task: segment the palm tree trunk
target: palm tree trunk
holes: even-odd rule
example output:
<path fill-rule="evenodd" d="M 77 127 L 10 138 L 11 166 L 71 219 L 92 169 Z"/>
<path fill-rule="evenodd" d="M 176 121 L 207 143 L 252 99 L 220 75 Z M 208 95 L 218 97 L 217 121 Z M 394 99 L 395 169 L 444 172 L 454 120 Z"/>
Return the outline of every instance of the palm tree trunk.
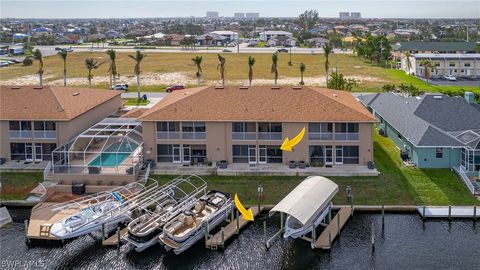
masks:
<path fill-rule="evenodd" d="M 39 73 L 39 81 L 40 87 L 43 87 L 43 74 L 41 73 Z"/>
<path fill-rule="evenodd" d="M 137 74 L 137 86 L 138 100 L 142 99 L 141 98 L 140 93 L 140 74 Z"/>
<path fill-rule="evenodd" d="M 116 74 L 112 74 L 113 80 L 113 84 L 115 87 L 116 83 Z"/>
<path fill-rule="evenodd" d="M 249 86 L 251 86 L 253 77 L 253 73 L 251 69 L 249 72 Z"/>
<path fill-rule="evenodd" d="M 304 76 L 303 75 L 303 71 L 301 74 L 301 83 L 299 84 L 304 85 L 304 79 L 303 81 Z"/>
<path fill-rule="evenodd" d="M 201 86 L 200 85 L 200 76 L 197 76 L 197 87 Z"/>
<path fill-rule="evenodd" d="M 67 71 L 65 66 L 64 69 L 64 86 L 67 86 Z"/>

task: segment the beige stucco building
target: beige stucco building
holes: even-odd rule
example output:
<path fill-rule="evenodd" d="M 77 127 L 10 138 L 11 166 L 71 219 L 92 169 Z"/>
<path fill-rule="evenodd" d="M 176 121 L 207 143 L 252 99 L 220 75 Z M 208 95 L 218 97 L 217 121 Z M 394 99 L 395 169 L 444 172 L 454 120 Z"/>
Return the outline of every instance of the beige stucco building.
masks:
<path fill-rule="evenodd" d="M 276 87 L 261 86 L 249 87 L 227 86 L 225 87 L 206 87 L 176 91 L 166 97 L 152 108 L 141 115 L 137 120 L 142 121 L 145 159 L 151 159 L 159 163 L 168 163 L 191 164 L 217 162 L 225 160 L 229 163 L 241 163 L 253 165 L 273 163 L 287 164 L 291 161 L 304 161 L 312 165 L 319 166 L 367 165 L 373 158 L 372 125 L 377 121 L 349 92 L 305 87 Z M 291 151 L 282 151 L 280 147 L 285 138 L 294 138 L 304 127 L 306 131 L 304 137 Z"/>
<path fill-rule="evenodd" d="M 117 111 L 123 105 L 119 92 L 91 89 L 50 86 L 39 87 L 29 86 L 1 86 L 0 95 L 0 157 L 9 160 L 20 160 L 28 162 L 36 162 L 52 159 L 52 151 L 99 121 Z"/>

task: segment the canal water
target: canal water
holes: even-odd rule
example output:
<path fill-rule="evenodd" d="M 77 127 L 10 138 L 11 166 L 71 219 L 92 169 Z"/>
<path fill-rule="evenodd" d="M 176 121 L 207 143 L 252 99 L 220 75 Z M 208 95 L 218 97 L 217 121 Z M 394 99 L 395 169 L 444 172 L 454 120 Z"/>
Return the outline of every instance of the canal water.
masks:
<path fill-rule="evenodd" d="M 259 216 L 256 221 L 245 228 L 238 237 L 231 239 L 224 250 L 211 251 L 204 248 L 204 242 L 200 241 L 189 250 L 178 256 L 170 252 L 165 252 L 161 246 L 156 245 L 139 254 L 127 246 L 122 246 L 120 250 L 110 247 L 103 247 L 99 241 L 90 236 L 82 237 L 58 246 L 46 245 L 31 247 L 26 246 L 23 220 L 28 219 L 29 210 L 22 208 L 9 209 L 15 222 L 0 230 L 0 269 L 28 268 L 33 269 L 199 269 L 377 269 L 480 269 L 480 241 L 479 224 L 475 224 L 472 220 L 430 220 L 424 223 L 417 214 L 385 214 L 385 225 L 382 230 L 382 215 L 356 213 L 343 229 L 340 237 L 335 241 L 331 251 L 311 250 L 308 242 L 297 240 L 278 238 L 269 250 L 265 248 L 263 234 L 263 220 L 265 215 Z M 279 228 L 279 217 L 267 218 L 268 236 L 273 235 Z M 375 248 L 371 248 L 371 223 L 375 224 Z"/>

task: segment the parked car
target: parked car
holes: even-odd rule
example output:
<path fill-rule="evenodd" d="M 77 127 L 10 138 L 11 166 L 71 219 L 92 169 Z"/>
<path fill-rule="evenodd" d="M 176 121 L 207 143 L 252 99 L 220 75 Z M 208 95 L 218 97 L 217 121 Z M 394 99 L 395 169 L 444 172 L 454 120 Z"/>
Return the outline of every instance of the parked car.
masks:
<path fill-rule="evenodd" d="M 0 61 L 0 67 L 4 67 L 9 66 L 9 63 L 6 61 Z"/>
<path fill-rule="evenodd" d="M 226 48 L 225 48 L 221 51 L 224 52 L 232 52 L 230 49 Z"/>
<path fill-rule="evenodd" d="M 14 59 L 16 58 L 8 60 L 14 63 L 21 63 L 23 62 L 18 59 Z"/>
<path fill-rule="evenodd" d="M 55 50 L 58 51 L 62 50 L 62 48 L 60 47 L 55 47 Z"/>
<path fill-rule="evenodd" d="M 71 48 L 66 49 L 67 52 L 73 52 L 73 49 Z"/>
<path fill-rule="evenodd" d="M 451 81 L 456 81 L 457 80 L 455 76 L 451 75 L 448 75 L 444 76 L 444 79 Z"/>
<path fill-rule="evenodd" d="M 181 90 L 186 88 L 183 85 L 179 84 L 175 85 L 173 85 L 166 88 L 166 92 L 169 93 L 170 93 L 176 90 Z"/>
<path fill-rule="evenodd" d="M 111 87 L 113 88 L 110 89 L 115 90 L 119 90 L 128 91 L 129 87 L 128 84 L 117 84 Z"/>
<path fill-rule="evenodd" d="M 279 53 L 288 53 L 288 49 L 286 48 L 281 48 L 276 51 Z"/>

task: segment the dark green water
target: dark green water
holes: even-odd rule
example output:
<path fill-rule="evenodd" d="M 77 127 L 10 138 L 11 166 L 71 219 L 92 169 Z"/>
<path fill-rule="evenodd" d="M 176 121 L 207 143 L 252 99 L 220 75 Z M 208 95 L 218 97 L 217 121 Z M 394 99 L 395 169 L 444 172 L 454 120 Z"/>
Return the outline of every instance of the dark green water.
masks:
<path fill-rule="evenodd" d="M 16 222 L 0 230 L 0 260 L 2 269 L 28 268 L 33 269 L 188 269 L 480 269 L 480 235 L 478 225 L 471 220 L 458 220 L 450 222 L 443 220 L 434 220 L 423 223 L 418 215 L 402 214 L 389 214 L 385 216 L 385 226 L 382 231 L 381 215 L 356 213 L 343 230 L 341 236 L 335 241 L 331 251 L 311 250 L 309 243 L 302 240 L 278 239 L 268 251 L 264 246 L 262 216 L 244 229 L 241 234 L 228 242 L 224 250 L 212 251 L 205 249 L 203 241 L 199 242 L 189 250 L 178 256 L 170 252 L 165 252 L 161 246 L 155 245 L 141 253 L 136 252 L 127 246 L 123 246 L 119 249 L 101 246 L 100 242 L 89 236 L 79 238 L 60 246 L 43 245 L 30 248 L 26 246 L 23 219 L 28 218 L 29 210 L 18 209 L 9 209 Z M 267 219 L 268 235 L 273 235 L 279 228 L 279 218 Z M 375 235 L 376 241 L 374 250 L 371 244 L 371 226 L 374 222 L 376 229 Z"/>

